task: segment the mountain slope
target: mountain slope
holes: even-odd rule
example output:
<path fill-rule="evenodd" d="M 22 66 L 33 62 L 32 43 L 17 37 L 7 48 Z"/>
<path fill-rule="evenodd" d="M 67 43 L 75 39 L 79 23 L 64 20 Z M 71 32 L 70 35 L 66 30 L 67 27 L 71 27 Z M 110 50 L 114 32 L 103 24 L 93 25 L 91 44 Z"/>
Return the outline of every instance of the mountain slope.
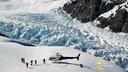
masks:
<path fill-rule="evenodd" d="M 80 21 L 85 23 L 91 21 L 98 20 L 100 22 L 97 26 L 101 28 L 105 28 L 107 27 L 114 32 L 123 32 L 127 33 L 128 31 L 127 29 L 128 25 L 127 18 L 128 20 L 128 4 L 127 0 L 75 0 L 77 1 L 72 1 L 74 2 L 70 3 L 69 2 L 64 5 L 63 9 L 73 17 L 71 18 L 75 18 Z"/>

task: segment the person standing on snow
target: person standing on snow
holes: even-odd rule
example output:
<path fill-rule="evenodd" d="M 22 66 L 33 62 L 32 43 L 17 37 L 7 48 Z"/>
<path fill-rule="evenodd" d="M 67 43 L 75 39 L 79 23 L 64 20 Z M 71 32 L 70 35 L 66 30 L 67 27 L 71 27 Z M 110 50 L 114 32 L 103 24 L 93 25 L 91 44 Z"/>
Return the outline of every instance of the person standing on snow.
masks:
<path fill-rule="evenodd" d="M 25 58 L 21 58 L 21 62 L 24 63 L 25 63 Z"/>
<path fill-rule="evenodd" d="M 83 68 L 83 64 L 80 64 L 80 67 Z"/>
<path fill-rule="evenodd" d="M 31 62 L 31 65 L 33 65 L 33 60 L 29 61 Z"/>
<path fill-rule="evenodd" d="M 46 62 L 45 58 L 44 60 L 43 58 L 43 64 L 47 63 Z"/>
<path fill-rule="evenodd" d="M 37 60 L 35 60 L 35 66 L 37 64 Z"/>
<path fill-rule="evenodd" d="M 27 69 L 29 64 L 27 63 L 26 63 L 26 67 Z"/>

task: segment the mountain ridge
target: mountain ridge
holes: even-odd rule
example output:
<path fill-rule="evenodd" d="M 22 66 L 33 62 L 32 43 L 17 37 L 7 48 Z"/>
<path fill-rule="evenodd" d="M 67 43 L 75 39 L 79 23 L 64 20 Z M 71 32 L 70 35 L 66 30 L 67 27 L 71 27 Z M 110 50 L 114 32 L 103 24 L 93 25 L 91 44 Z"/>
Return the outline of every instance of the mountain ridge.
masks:
<path fill-rule="evenodd" d="M 128 17 L 128 1 L 126 0 L 76 0 L 71 3 L 67 2 L 69 3 L 67 3 L 63 6 L 63 10 L 64 10 L 72 16 L 72 18 L 75 18 L 80 21 L 84 23 L 91 21 L 97 20 L 101 23 L 96 26 L 102 28 L 109 27 L 110 30 L 114 32 L 121 32 L 128 33 L 128 28 L 127 30 L 128 25 L 128 21 L 127 23 Z M 119 7 L 117 8 L 119 9 L 115 10 L 116 14 L 114 16 L 112 12 L 109 17 L 105 18 L 102 16 L 101 15 L 106 13 L 114 9 L 117 5 Z"/>

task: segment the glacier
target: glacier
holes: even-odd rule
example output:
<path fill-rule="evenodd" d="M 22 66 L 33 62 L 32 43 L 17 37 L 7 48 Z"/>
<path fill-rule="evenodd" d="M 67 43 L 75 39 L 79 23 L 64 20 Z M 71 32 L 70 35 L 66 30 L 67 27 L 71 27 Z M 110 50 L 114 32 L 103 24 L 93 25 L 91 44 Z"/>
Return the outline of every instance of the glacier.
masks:
<path fill-rule="evenodd" d="M 95 39 L 90 37 L 88 38 L 87 39 L 88 35 L 89 34 L 84 35 L 80 32 L 81 31 L 71 26 L 73 25 L 70 24 L 73 24 L 71 18 L 69 18 L 65 16 L 63 11 L 61 10 L 54 10 L 54 16 L 52 13 L 46 14 L 17 14 L 13 16 L 12 16 L 9 18 L 13 21 L 5 22 L 1 21 L 0 26 L 1 26 L 0 31 L 2 33 L 8 36 L 9 38 L 23 40 L 21 41 L 25 41 L 38 45 L 51 45 L 62 46 L 66 45 L 67 46 L 80 43 L 81 42 L 83 42 L 88 39 L 93 39 L 91 40 Z"/>
<path fill-rule="evenodd" d="M 128 71 L 128 39 L 127 34 L 123 34 L 110 32 L 99 28 L 95 27 L 96 22 L 92 22 L 86 23 L 84 24 L 76 20 L 71 18 L 70 15 L 66 14 L 61 7 L 63 6 L 63 4 L 71 0 L 32 0 L 34 1 L 28 0 L 22 0 L 21 4 L 19 1 L 13 0 L 12 1 L 12 3 L 10 2 L 8 3 L 6 2 L 7 5 L 2 9 L 0 9 L 0 34 L 3 34 L 13 40 L 17 40 L 26 42 L 31 43 L 37 46 L 47 45 L 48 46 L 65 46 L 69 47 L 70 46 L 80 50 L 87 53 L 92 54 L 98 57 L 102 57 L 107 60 L 114 62 L 122 67 L 126 70 Z M 13 7 L 9 7 L 7 6 L 11 4 L 12 6 Z M 42 7 L 42 9 L 40 8 L 35 9 L 37 8 L 35 7 Z M 30 10 L 26 11 L 27 7 Z M 52 4 L 56 4 L 58 6 L 56 6 Z M 12 4 L 13 3 L 18 3 L 16 4 Z M 45 7 L 47 7 L 48 6 L 47 10 Z"/>

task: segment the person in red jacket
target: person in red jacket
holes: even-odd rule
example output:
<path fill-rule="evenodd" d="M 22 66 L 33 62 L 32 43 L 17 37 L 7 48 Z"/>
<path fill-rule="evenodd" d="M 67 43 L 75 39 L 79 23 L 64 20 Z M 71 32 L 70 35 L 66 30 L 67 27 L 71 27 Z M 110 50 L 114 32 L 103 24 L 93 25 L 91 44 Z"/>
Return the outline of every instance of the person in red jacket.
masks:
<path fill-rule="evenodd" d="M 27 63 L 26 63 L 26 67 L 27 69 L 29 64 Z"/>

